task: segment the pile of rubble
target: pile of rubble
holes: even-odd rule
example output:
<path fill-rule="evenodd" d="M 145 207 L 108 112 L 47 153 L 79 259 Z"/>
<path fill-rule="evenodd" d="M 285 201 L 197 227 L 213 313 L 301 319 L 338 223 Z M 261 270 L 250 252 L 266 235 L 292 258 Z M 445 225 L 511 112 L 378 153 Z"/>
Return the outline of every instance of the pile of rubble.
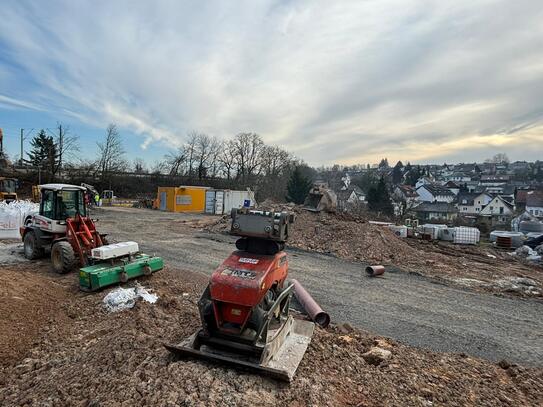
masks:
<path fill-rule="evenodd" d="M 113 313 L 104 310 L 102 299 L 107 293 L 87 295 L 78 292 L 73 276 L 41 275 L 22 266 L 13 267 L 0 275 L 0 286 L 7 287 L 5 297 L 20 296 L 22 301 L 1 303 L 6 314 L 17 304 L 38 304 L 43 307 L 49 299 L 31 290 L 20 292 L 5 282 L 14 272 L 27 284 L 55 285 L 55 309 L 47 321 L 31 314 L 19 324 L 19 336 L 29 337 L 17 355 L 0 359 L 0 405 L 166 405 L 207 405 L 211 406 L 238 405 L 276 406 L 337 405 L 391 406 L 404 405 L 484 405 L 539 406 L 543 401 L 543 369 L 527 368 L 503 362 L 498 365 L 464 355 L 444 354 L 412 348 L 381 337 L 376 337 L 343 324 L 324 330 L 318 329 L 291 385 L 248 372 L 194 360 L 177 360 L 163 348 L 163 343 L 176 342 L 193 332 L 199 324 L 196 302 L 207 280 L 205 276 L 184 271 L 167 269 L 144 282 L 160 298 L 153 304 L 138 300 L 134 307 Z M 7 335 L 11 330 L 2 329 L 0 335 Z"/>
<path fill-rule="evenodd" d="M 385 227 L 369 223 L 366 219 L 342 213 L 310 212 L 292 204 L 280 204 L 264 202 L 259 209 L 272 210 L 288 210 L 296 214 L 296 221 L 292 228 L 288 243 L 290 247 L 331 255 L 368 264 L 380 264 L 398 269 L 433 277 L 460 285 L 495 292 L 507 292 L 531 296 L 543 296 L 543 272 L 539 266 L 522 261 L 490 246 L 471 246 L 455 245 L 448 242 L 398 238 L 392 231 Z M 204 228 L 209 231 L 227 233 L 230 229 L 230 219 L 226 215 L 217 222 Z M 534 283 L 530 286 L 503 283 L 511 278 L 521 278 Z"/>
<path fill-rule="evenodd" d="M 543 244 L 538 246 L 533 249 L 528 246 L 522 246 L 516 249 L 511 255 L 517 256 L 528 261 L 536 263 L 541 263 L 543 256 Z"/>

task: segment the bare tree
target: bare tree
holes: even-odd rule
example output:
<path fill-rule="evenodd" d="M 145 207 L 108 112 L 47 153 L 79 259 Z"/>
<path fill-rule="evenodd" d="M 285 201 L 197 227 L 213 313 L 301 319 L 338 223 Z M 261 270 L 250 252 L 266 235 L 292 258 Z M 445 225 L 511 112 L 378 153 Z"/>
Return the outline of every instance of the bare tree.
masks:
<path fill-rule="evenodd" d="M 217 162 L 223 176 L 228 180 L 230 180 L 236 163 L 235 152 L 234 154 L 235 149 L 231 140 L 223 142 L 217 157 Z"/>
<path fill-rule="evenodd" d="M 148 172 L 146 167 L 145 162 L 143 159 L 138 157 L 139 158 L 135 158 L 133 162 L 133 171 L 138 174 L 144 174 Z"/>
<path fill-rule="evenodd" d="M 288 181 L 290 177 L 291 171 L 295 165 L 293 164 L 294 160 L 286 150 L 276 146 L 263 146 L 261 154 L 261 168 L 258 186 L 258 199 L 272 198 L 278 200 L 284 199 Z"/>
<path fill-rule="evenodd" d="M 197 142 L 199 134 L 194 131 L 190 131 L 187 136 L 187 142 L 184 147 L 185 152 L 188 166 L 188 176 L 193 176 L 193 172 L 195 159 L 195 149 Z"/>
<path fill-rule="evenodd" d="M 264 143 L 259 135 L 255 133 L 240 133 L 235 136 L 232 142 L 232 151 L 235 157 L 237 172 L 237 178 L 241 180 L 243 183 L 247 183 L 255 176 L 259 174 L 260 168 L 260 157 L 264 147 Z"/>
<path fill-rule="evenodd" d="M 500 153 L 496 154 L 491 158 L 485 160 L 485 163 L 504 164 L 508 164 L 510 161 L 508 157 L 505 153 Z"/>
<path fill-rule="evenodd" d="M 165 166 L 170 176 L 183 175 L 184 167 L 187 163 L 187 152 L 184 146 L 177 149 L 179 150 L 171 152 L 165 155 Z"/>
<path fill-rule="evenodd" d="M 195 162 L 197 163 L 198 178 L 202 179 L 209 175 L 207 171 L 217 165 L 215 161 L 217 154 L 217 152 L 220 148 L 220 143 L 218 139 L 214 137 L 211 137 L 205 134 L 198 134 L 195 139 L 196 141 L 194 151 Z"/>
<path fill-rule="evenodd" d="M 97 142 L 99 152 L 98 161 L 98 166 L 101 173 L 102 182 L 112 173 L 121 171 L 126 168 L 126 162 L 124 158 L 125 152 L 120 135 L 115 124 L 110 124 L 106 130 L 105 140 L 102 142 Z"/>
<path fill-rule="evenodd" d="M 280 176 L 284 169 L 288 168 L 292 159 L 289 153 L 285 150 L 279 147 L 275 146 L 264 146 L 261 153 L 261 158 L 262 176 Z"/>
<path fill-rule="evenodd" d="M 167 173 L 169 173 L 168 167 L 167 163 L 162 160 L 155 160 L 151 169 L 151 173 L 157 175 Z"/>

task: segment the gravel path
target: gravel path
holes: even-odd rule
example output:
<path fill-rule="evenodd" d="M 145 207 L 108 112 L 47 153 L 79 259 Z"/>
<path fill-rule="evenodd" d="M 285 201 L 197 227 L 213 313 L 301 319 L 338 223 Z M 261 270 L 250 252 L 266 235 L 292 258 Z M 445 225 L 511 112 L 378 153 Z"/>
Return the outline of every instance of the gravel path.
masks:
<path fill-rule="evenodd" d="M 381 278 L 367 278 L 364 274 L 364 265 L 314 253 L 289 249 L 290 276 L 299 280 L 330 315 L 334 323 L 347 322 L 354 326 L 416 346 L 444 352 L 461 352 L 495 361 L 503 359 L 534 366 L 543 366 L 543 301 L 498 296 L 450 287 L 431 279 L 412 274 L 390 270 Z M 162 256 L 166 261 L 178 267 L 210 274 L 233 249 L 234 238 L 224 235 L 204 233 L 188 226 L 186 222 L 206 221 L 210 218 L 200 215 L 173 214 L 147 210 L 108 208 L 96 212 L 99 230 L 110 234 L 113 240 L 136 240 L 145 251 Z"/>

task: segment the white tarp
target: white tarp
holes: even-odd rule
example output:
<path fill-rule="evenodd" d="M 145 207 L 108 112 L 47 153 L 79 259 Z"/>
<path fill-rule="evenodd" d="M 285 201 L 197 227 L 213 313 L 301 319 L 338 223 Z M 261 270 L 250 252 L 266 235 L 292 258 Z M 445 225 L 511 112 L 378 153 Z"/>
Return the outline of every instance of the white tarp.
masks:
<path fill-rule="evenodd" d="M 32 212 L 37 212 L 39 209 L 39 205 L 30 201 L 13 201 L 8 204 L 4 201 L 0 201 L 0 239 L 16 239 L 20 238 L 19 228 L 24 224 L 25 217 Z"/>
<path fill-rule="evenodd" d="M 150 292 L 138 283 L 134 288 L 124 288 L 120 287 L 110 292 L 104 297 L 103 302 L 106 309 L 110 312 L 116 312 L 125 309 L 133 308 L 137 299 L 140 298 L 149 303 L 154 303 L 158 300 L 158 296 Z"/>

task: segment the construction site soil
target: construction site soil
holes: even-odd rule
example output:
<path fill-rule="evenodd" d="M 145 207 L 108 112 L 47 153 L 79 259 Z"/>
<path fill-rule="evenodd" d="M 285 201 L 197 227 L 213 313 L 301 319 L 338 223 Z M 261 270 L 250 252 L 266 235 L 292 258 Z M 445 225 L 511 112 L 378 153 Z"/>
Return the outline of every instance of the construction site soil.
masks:
<path fill-rule="evenodd" d="M 301 249 L 330 255 L 367 264 L 379 264 L 394 267 L 407 272 L 416 273 L 448 282 L 454 284 L 492 292 L 509 293 L 534 297 L 543 297 L 543 267 L 530 263 L 503 250 L 497 249 L 490 244 L 470 245 L 461 245 L 440 241 L 426 241 L 419 238 L 400 238 L 386 227 L 370 223 L 366 219 L 342 213 L 309 212 L 298 206 L 274 204 L 265 201 L 261 209 L 272 210 L 286 209 L 296 213 L 296 219 L 287 245 Z M 225 233 L 230 230 L 230 220 L 228 215 L 205 227 L 208 231 Z"/>
<path fill-rule="evenodd" d="M 106 312 L 101 301 L 109 290 L 91 294 L 79 293 L 75 274 L 57 275 L 51 272 L 47 261 L 3 266 L 0 272 L 0 347 L 0 406 L 38 405 L 51 406 L 124 406 L 145 405 L 226 406 L 230 405 L 261 406 L 351 405 L 364 406 L 432 405 L 479 406 L 540 406 L 543 402 L 543 369 L 523 367 L 505 362 L 497 364 L 460 354 L 439 353 L 413 348 L 342 325 L 317 331 L 291 385 L 251 373 L 193 360 L 178 360 L 164 349 L 163 344 L 177 342 L 195 331 L 199 325 L 196 302 L 207 281 L 203 274 L 168 268 L 139 282 L 159 296 L 157 304 L 137 302 L 134 308 L 112 313 Z M 391 352 L 391 357 L 376 364 L 362 355 L 374 346 Z"/>

